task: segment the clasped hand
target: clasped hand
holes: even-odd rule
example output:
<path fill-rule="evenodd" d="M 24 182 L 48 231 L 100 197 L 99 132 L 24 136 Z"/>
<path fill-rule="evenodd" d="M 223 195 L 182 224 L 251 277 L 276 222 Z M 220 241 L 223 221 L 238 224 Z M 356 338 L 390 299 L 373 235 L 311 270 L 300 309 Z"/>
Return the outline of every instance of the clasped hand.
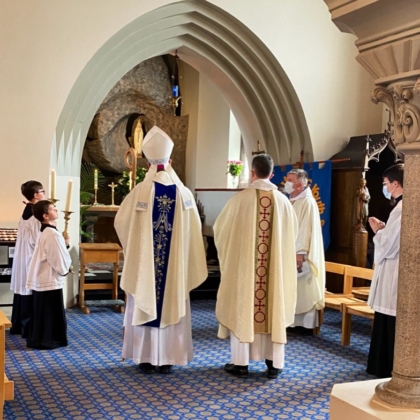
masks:
<path fill-rule="evenodd" d="M 382 229 L 385 228 L 385 223 L 374 217 L 370 217 L 368 220 L 369 223 L 374 233 L 378 233 L 376 232 Z"/>

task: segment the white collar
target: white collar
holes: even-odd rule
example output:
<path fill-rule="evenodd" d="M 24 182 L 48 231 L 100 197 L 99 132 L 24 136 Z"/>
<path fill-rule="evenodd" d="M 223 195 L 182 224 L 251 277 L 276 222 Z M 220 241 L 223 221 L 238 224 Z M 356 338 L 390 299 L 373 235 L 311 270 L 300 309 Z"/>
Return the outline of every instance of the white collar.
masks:
<path fill-rule="evenodd" d="M 294 201 L 307 197 L 313 197 L 311 190 L 309 186 L 306 186 L 304 190 L 295 197 L 290 197 L 290 201 Z"/>
<path fill-rule="evenodd" d="M 259 189 L 259 190 L 268 191 L 274 190 L 278 189 L 276 185 L 272 183 L 269 179 L 257 179 L 248 186 L 248 188 Z"/>

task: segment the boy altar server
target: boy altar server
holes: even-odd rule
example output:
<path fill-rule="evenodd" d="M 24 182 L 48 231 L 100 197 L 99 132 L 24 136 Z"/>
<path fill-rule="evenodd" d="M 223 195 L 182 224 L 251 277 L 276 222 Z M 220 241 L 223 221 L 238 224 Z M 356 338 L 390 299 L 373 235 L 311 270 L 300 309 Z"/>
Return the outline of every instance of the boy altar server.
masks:
<path fill-rule="evenodd" d="M 265 360 L 268 369 L 267 374 L 268 378 L 275 379 L 284 367 L 284 346 L 287 340 L 285 328 L 293 323 L 295 310 L 297 273 L 295 261 L 295 244 L 297 232 L 297 220 L 291 205 L 285 196 L 277 190 L 277 186 L 270 182 L 273 169 L 273 161 L 270 156 L 262 154 L 255 157 L 252 162 L 250 186 L 230 199 L 217 219 L 214 227 L 215 241 L 219 256 L 221 272 L 221 282 L 218 292 L 216 308 L 216 317 L 220 324 L 219 331 L 219 338 L 231 338 L 231 363 L 225 365 L 225 371 L 239 377 L 247 377 L 249 360 Z"/>
<path fill-rule="evenodd" d="M 146 135 L 143 144 L 143 152 L 147 157 L 150 167 L 144 181 L 136 186 L 123 201 L 115 219 L 115 227 L 124 250 L 124 265 L 120 287 L 127 293 L 127 305 L 124 322 L 125 328 L 122 357 L 132 359 L 145 374 L 172 372 L 172 365 L 186 365 L 193 357 L 189 292 L 201 284 L 208 276 L 199 216 L 192 193 L 184 186 L 172 168 L 170 157 L 173 147 L 173 142 L 165 132 L 155 126 Z"/>
<path fill-rule="evenodd" d="M 22 195 L 28 200 L 18 225 L 18 235 L 16 243 L 10 288 L 14 293 L 12 313 L 12 326 L 10 330 L 10 334 L 21 334 L 23 338 L 27 338 L 29 334 L 29 328 L 32 309 L 32 291 L 26 288 L 27 278 L 27 271 L 32 258 L 36 241 L 40 231 L 41 224 L 33 215 L 33 205 L 39 201 L 45 199 L 45 191 L 41 183 L 37 181 L 31 180 L 22 184 L 21 189 Z"/>
<path fill-rule="evenodd" d="M 28 273 L 27 288 L 33 290 L 33 312 L 30 325 L 30 332 L 27 341 L 27 347 L 39 349 L 53 349 L 63 346 L 67 346 L 67 328 L 62 289 L 64 284 L 65 276 L 70 272 L 71 260 L 63 235 L 56 229 L 56 221 L 58 217 L 58 212 L 55 206 L 48 200 L 42 200 L 35 204 L 33 208 L 34 217 L 41 222 L 41 233 L 38 238 Z"/>

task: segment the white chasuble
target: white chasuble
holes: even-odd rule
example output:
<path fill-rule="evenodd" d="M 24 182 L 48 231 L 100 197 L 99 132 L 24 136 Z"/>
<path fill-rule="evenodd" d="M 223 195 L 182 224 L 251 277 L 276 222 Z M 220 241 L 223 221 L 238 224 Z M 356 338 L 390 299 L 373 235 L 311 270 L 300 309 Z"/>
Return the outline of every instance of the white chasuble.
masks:
<path fill-rule="evenodd" d="M 297 220 L 291 204 L 283 194 L 278 191 L 276 186 L 267 180 L 257 180 L 248 188 L 232 197 L 225 206 L 214 225 L 215 241 L 219 257 L 221 273 L 221 281 L 218 292 L 216 308 L 216 317 L 220 325 L 219 338 L 228 338 L 231 331 L 243 343 L 253 343 L 255 334 L 271 334 L 272 343 L 284 344 L 287 340 L 285 329 L 293 323 L 296 303 L 296 283 L 297 279 L 295 242 L 297 234 Z"/>
<path fill-rule="evenodd" d="M 296 248 L 297 253 L 305 254 L 305 260 L 309 261 L 310 273 L 298 278 L 297 285 L 297 295 L 296 314 L 302 314 L 316 309 L 317 310 L 324 308 L 325 282 L 325 262 L 321 224 L 319 211 L 315 200 L 309 187 L 308 187 L 296 197 L 291 199 L 292 204 L 298 220 L 299 227 Z M 297 321 L 294 325 L 300 325 Z"/>

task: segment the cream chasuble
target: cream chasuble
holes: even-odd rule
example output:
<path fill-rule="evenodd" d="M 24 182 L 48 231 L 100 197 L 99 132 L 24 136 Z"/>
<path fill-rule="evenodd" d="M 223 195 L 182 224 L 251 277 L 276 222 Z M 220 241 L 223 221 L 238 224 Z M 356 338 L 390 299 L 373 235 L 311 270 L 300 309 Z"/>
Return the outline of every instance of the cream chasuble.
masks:
<path fill-rule="evenodd" d="M 142 194 L 143 183 L 139 183 L 122 202 L 115 219 L 115 228 L 123 247 L 125 262 L 121 280 L 121 288 L 127 293 L 133 295 L 135 306 L 133 310 L 132 325 L 141 325 L 156 319 L 157 315 L 152 220 L 152 206 L 139 210 L 138 201 Z M 189 196 L 193 204 L 194 202 L 192 194 L 186 187 L 177 185 L 177 191 L 172 235 L 163 303 L 162 315 L 160 324 L 161 328 L 179 323 L 186 314 L 186 303 L 189 298 L 189 292 L 200 285 L 208 277 L 203 240 L 201 232 L 201 224 L 196 205 L 186 210 L 180 197 Z M 165 171 L 156 173 L 153 180 L 167 186 L 175 184 Z M 149 203 L 153 203 L 154 197 L 154 186 L 150 191 Z"/>
<path fill-rule="evenodd" d="M 218 252 L 221 271 L 221 282 L 218 292 L 216 308 L 216 317 L 220 324 L 219 338 L 228 338 L 231 331 L 243 343 L 253 343 L 255 334 L 271 334 L 272 343 L 286 344 L 286 327 L 293 323 L 296 303 L 296 284 L 297 276 L 295 258 L 296 250 L 297 220 L 292 207 L 286 197 L 278 191 L 276 186 L 267 180 L 256 180 L 250 187 L 231 198 L 223 209 L 214 226 L 215 242 Z"/>
<path fill-rule="evenodd" d="M 298 278 L 297 285 L 297 295 L 296 314 L 300 314 L 308 312 L 314 309 L 319 310 L 324 308 L 325 272 L 325 262 L 322 233 L 320 218 L 318 207 L 309 187 L 308 187 L 296 197 L 290 199 L 297 217 L 299 226 L 296 248 L 297 253 L 302 253 L 306 255 L 305 259 L 309 262 L 311 270 L 309 274 Z"/>

